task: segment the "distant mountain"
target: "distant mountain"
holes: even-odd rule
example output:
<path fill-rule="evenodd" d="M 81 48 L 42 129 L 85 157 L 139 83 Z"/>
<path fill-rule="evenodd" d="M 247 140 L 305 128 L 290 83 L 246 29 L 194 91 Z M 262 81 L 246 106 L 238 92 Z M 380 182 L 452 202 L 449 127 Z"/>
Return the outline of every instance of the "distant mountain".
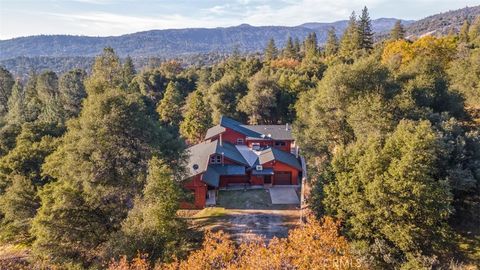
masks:
<path fill-rule="evenodd" d="M 320 43 L 325 42 L 328 29 L 334 27 L 340 36 L 346 26 L 346 20 L 332 23 L 310 23 L 294 27 L 272 26 L 253 26 L 246 24 L 233 27 L 205 29 L 201 28 L 154 30 L 112 37 L 95 37 L 60 35 L 46 35 L 23 37 L 0 41 L 0 60 L 24 56 L 31 57 L 45 56 L 52 57 L 70 57 L 85 56 L 89 57 L 97 55 L 104 47 L 111 46 L 123 57 L 129 55 L 133 57 L 174 57 L 189 54 L 197 54 L 213 52 L 231 52 L 235 47 L 244 52 L 256 52 L 262 50 L 270 38 L 274 38 L 278 46 L 283 46 L 284 41 L 290 36 L 302 40 L 312 31 L 316 32 Z M 373 27 L 375 31 L 380 32 L 388 31 L 397 19 L 382 19 L 373 20 Z"/>
<path fill-rule="evenodd" d="M 454 31 L 458 31 L 461 27 L 465 20 L 473 21 L 477 16 L 480 16 L 480 6 L 469 7 L 465 7 L 465 8 L 433 15 L 417 21 L 407 26 L 407 35 L 416 36 L 421 36 L 427 34 L 432 34 L 437 35 L 446 34 L 453 30 Z"/>

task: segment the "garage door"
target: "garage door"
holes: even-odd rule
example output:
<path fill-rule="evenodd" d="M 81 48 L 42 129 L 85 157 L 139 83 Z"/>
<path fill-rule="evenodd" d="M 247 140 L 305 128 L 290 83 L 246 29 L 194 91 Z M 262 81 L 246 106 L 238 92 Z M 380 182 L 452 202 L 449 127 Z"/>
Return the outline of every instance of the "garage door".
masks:
<path fill-rule="evenodd" d="M 274 184 L 277 185 L 291 185 L 291 172 L 275 172 L 274 179 Z"/>

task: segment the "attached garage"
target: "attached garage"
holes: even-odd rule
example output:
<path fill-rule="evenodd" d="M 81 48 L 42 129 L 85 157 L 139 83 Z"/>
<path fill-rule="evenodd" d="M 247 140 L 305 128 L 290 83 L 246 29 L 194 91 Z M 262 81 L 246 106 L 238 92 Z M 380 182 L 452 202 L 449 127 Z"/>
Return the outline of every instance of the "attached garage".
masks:
<path fill-rule="evenodd" d="M 292 176 L 291 172 L 283 171 L 276 171 L 274 175 L 274 185 L 292 185 Z"/>

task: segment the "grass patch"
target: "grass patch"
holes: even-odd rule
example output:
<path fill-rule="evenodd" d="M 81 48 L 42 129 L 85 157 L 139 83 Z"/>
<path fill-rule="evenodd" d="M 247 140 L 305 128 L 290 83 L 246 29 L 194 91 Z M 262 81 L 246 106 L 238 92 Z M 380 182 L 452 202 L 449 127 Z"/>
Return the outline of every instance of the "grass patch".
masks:
<path fill-rule="evenodd" d="M 201 218 L 220 217 L 226 215 L 228 212 L 225 208 L 221 207 L 209 207 L 204 209 L 192 216 L 194 218 Z"/>
<path fill-rule="evenodd" d="M 268 209 L 272 208 L 272 204 L 269 192 L 263 189 L 257 190 L 224 190 L 220 191 L 217 200 L 218 205 L 227 209 Z"/>

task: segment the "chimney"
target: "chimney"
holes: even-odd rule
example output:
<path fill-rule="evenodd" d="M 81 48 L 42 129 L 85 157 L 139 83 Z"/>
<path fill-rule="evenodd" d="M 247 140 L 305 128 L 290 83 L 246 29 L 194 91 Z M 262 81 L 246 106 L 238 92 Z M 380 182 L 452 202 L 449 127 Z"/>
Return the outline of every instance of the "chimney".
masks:
<path fill-rule="evenodd" d="M 286 128 L 287 132 L 289 129 L 289 125 L 290 124 L 286 123 Z"/>
<path fill-rule="evenodd" d="M 219 142 L 220 146 L 223 146 L 222 134 L 220 134 L 219 137 Z"/>
<path fill-rule="evenodd" d="M 221 159 L 222 163 L 222 166 L 224 166 L 224 152 L 221 153 L 222 157 L 222 161 Z"/>

